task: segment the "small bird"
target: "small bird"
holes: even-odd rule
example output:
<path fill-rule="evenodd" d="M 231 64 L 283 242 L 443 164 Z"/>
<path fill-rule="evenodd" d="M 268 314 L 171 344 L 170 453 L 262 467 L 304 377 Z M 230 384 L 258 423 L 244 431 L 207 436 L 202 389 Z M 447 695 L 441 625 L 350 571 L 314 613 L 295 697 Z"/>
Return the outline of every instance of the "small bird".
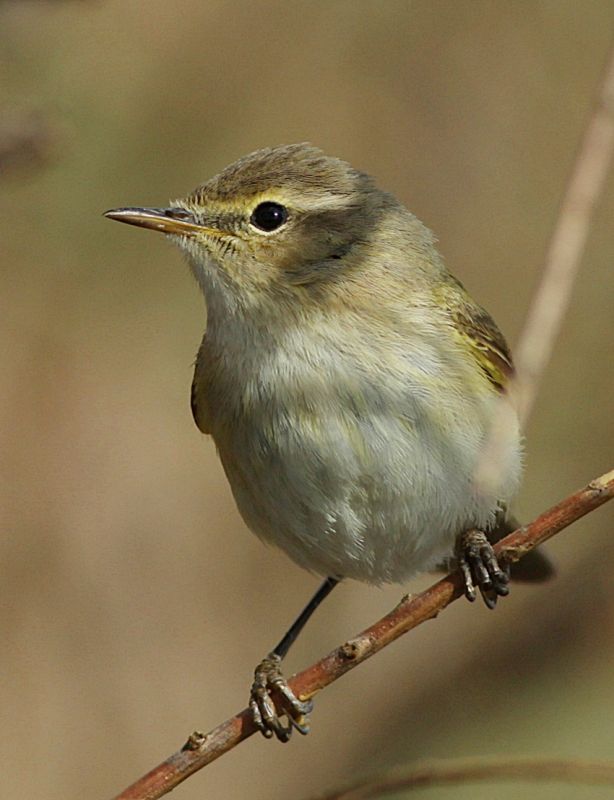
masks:
<path fill-rule="evenodd" d="M 206 299 L 206 330 L 196 360 L 190 403 L 198 429 L 213 437 L 240 513 L 250 529 L 263 540 L 280 546 L 298 565 L 327 578 L 285 636 L 257 668 L 249 699 L 254 719 L 262 734 L 287 742 L 293 729 L 307 734 L 311 704 L 295 696 L 282 675 L 281 661 L 314 610 L 342 578 L 374 583 L 404 582 L 419 573 L 444 565 L 459 564 L 470 600 L 478 587 L 489 608 L 508 592 L 508 568 L 498 563 L 491 544 L 516 525 L 505 511 L 521 480 L 522 452 L 516 412 L 505 391 L 514 370 L 509 348 L 491 317 L 449 272 L 436 248 L 434 235 L 390 193 L 380 190 L 370 176 L 306 143 L 262 149 L 242 158 L 168 208 L 120 208 L 105 212 L 108 218 L 166 233 L 184 252 Z M 496 476 L 485 492 L 474 477 L 496 403 L 507 403 L 506 435 Z M 533 552 L 518 565 L 518 578 L 543 581 L 553 571 L 546 556 Z"/>

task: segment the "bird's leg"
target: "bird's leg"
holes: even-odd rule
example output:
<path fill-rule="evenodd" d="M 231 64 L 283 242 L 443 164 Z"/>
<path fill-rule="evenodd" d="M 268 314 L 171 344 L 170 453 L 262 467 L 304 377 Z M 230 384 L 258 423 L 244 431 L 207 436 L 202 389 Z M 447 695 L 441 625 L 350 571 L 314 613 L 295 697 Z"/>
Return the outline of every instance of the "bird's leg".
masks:
<path fill-rule="evenodd" d="M 457 541 L 457 560 L 463 575 L 465 587 L 465 595 L 472 603 L 476 597 L 476 585 L 480 591 L 482 598 L 489 609 L 493 609 L 496 605 L 498 597 L 506 596 L 509 592 L 509 570 L 500 566 L 491 544 L 483 531 L 476 529 L 470 529 L 460 535 Z"/>
<path fill-rule="evenodd" d="M 281 662 L 305 625 L 318 606 L 338 583 L 338 579 L 329 577 L 322 584 L 279 643 L 262 661 L 255 670 L 254 681 L 251 688 L 249 705 L 256 725 L 266 738 L 271 738 L 274 734 L 278 740 L 284 742 L 288 741 L 294 728 L 305 736 L 309 731 L 309 721 L 308 716 L 313 706 L 312 701 L 301 701 L 290 688 L 281 670 Z M 282 722 L 282 717 L 286 717 L 287 723 Z"/>

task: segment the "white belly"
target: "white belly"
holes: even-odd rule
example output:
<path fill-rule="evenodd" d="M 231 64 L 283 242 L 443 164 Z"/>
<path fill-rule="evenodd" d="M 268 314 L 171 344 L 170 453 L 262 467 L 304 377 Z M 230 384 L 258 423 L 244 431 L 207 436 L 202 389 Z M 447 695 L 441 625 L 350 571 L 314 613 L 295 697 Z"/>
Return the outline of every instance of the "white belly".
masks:
<path fill-rule="evenodd" d="M 285 406 L 238 426 L 217 445 L 240 511 L 249 528 L 263 539 L 282 548 L 298 564 L 318 574 L 352 578 L 372 583 L 399 582 L 434 566 L 453 552 L 456 535 L 470 527 L 489 528 L 494 522 L 499 500 L 508 500 L 516 489 L 520 472 L 520 451 L 517 428 L 513 422 L 500 481 L 488 498 L 476 493 L 473 476 L 495 395 L 478 402 L 473 398 L 449 397 L 454 413 L 442 403 L 412 403 L 405 390 L 402 397 L 393 398 L 380 395 L 371 403 L 367 400 L 362 409 L 344 407 L 338 394 L 330 404 L 324 396 L 320 406 L 292 415 Z"/>

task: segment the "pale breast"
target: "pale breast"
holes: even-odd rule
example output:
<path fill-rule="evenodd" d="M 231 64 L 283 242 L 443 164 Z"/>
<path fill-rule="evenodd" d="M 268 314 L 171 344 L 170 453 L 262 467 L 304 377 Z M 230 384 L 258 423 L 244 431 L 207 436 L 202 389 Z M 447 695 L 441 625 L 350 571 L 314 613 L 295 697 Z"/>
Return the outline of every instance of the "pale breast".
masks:
<path fill-rule="evenodd" d="M 305 344 L 287 340 L 286 346 L 261 355 L 257 363 L 233 365 L 228 361 L 195 382 L 199 406 L 208 409 L 207 418 L 241 514 L 253 533 L 281 547 L 300 565 L 321 574 L 351 577 L 371 582 L 400 581 L 430 567 L 451 553 L 456 535 L 470 526 L 487 527 L 493 522 L 498 500 L 507 500 L 515 490 L 521 468 L 517 430 L 511 435 L 500 483 L 487 498 L 476 494 L 472 476 L 496 395 L 484 383 L 484 391 L 475 391 L 476 381 L 462 382 L 462 372 L 449 370 L 435 342 L 428 343 L 411 357 L 395 349 L 384 358 L 374 350 L 366 359 L 363 342 L 358 353 L 347 341 L 342 349 L 321 347 L 305 352 Z"/>

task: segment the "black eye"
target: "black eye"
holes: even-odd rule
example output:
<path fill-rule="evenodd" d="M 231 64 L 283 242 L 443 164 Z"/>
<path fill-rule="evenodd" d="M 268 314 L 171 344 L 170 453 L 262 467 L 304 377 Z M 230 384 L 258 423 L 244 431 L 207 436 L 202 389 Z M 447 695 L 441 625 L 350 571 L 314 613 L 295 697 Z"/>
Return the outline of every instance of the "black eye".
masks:
<path fill-rule="evenodd" d="M 263 231 L 268 232 L 274 231 L 280 227 L 287 221 L 288 215 L 287 209 L 284 206 L 274 202 L 267 201 L 259 204 L 252 213 L 250 220 L 251 224 Z"/>

